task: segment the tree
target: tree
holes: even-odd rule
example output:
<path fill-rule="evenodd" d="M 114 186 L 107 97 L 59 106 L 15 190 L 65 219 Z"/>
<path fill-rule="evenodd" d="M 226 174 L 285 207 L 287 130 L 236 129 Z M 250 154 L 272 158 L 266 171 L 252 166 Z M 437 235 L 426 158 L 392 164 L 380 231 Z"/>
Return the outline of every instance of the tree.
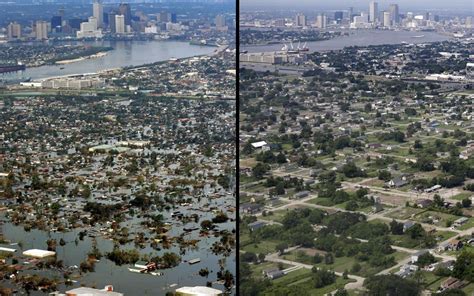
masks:
<path fill-rule="evenodd" d="M 453 276 L 459 279 L 462 279 L 467 280 L 471 282 L 474 281 L 474 252 L 464 249 L 463 250 L 459 256 L 458 256 L 453 269 Z"/>
<path fill-rule="evenodd" d="M 463 199 L 462 202 L 462 206 L 465 208 L 469 208 L 472 204 L 472 203 L 471 199 L 467 198 L 465 199 Z"/>
<path fill-rule="evenodd" d="M 319 288 L 332 284 L 336 281 L 336 276 L 334 272 L 323 269 L 320 269 L 313 267 L 312 271 L 312 275 L 314 286 L 315 288 Z"/>
<path fill-rule="evenodd" d="M 416 239 L 424 236 L 425 235 L 425 231 L 421 225 L 422 224 L 417 223 L 411 227 L 407 230 L 406 231 L 410 236 L 412 239 Z"/>
<path fill-rule="evenodd" d="M 334 255 L 333 257 L 332 253 L 329 253 L 325 254 L 324 258 L 324 262 L 326 265 L 330 265 L 334 263 Z"/>
<path fill-rule="evenodd" d="M 256 164 L 252 171 L 253 175 L 256 179 L 262 179 L 264 175 L 268 172 L 270 168 L 268 164 L 264 164 L 259 162 L 259 163 Z"/>
<path fill-rule="evenodd" d="M 434 256 L 431 253 L 427 252 L 418 257 L 417 264 L 418 265 L 422 267 L 423 267 L 432 263 L 436 262 L 436 260 Z"/>
<path fill-rule="evenodd" d="M 379 180 L 388 181 L 392 178 L 392 176 L 390 172 L 386 170 L 380 170 L 378 173 L 378 178 Z"/>
<path fill-rule="evenodd" d="M 398 235 L 402 235 L 403 233 L 403 223 L 400 223 L 393 219 L 390 223 L 390 230 L 392 234 Z"/>
<path fill-rule="evenodd" d="M 373 296 L 383 295 L 394 296 L 402 295 L 405 296 L 419 296 L 421 293 L 421 286 L 413 280 L 404 279 L 396 275 L 375 275 L 367 278 L 364 282 L 364 286 L 368 291 L 368 295 Z"/>
<path fill-rule="evenodd" d="M 275 247 L 276 251 L 279 252 L 280 255 L 284 254 L 285 250 L 288 248 L 288 244 L 284 242 L 280 242 L 282 243 L 278 243 Z"/>
<path fill-rule="evenodd" d="M 355 262 L 352 267 L 351 270 L 352 273 L 357 273 L 361 270 L 362 266 L 359 264 L 361 263 Z"/>
<path fill-rule="evenodd" d="M 335 296 L 349 296 L 349 293 L 343 288 L 339 288 L 341 289 L 338 289 L 334 295 Z"/>

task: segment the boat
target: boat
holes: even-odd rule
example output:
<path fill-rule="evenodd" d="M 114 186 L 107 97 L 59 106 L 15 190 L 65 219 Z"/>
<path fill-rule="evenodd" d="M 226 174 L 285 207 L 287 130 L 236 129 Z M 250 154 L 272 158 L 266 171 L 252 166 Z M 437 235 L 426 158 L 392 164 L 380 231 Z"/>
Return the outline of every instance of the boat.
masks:
<path fill-rule="evenodd" d="M 196 258 L 191 260 L 190 260 L 187 262 L 191 265 L 198 263 L 201 261 L 200 258 Z"/>
<path fill-rule="evenodd" d="M 412 38 L 422 38 L 426 36 L 424 35 L 417 35 L 415 36 L 410 37 Z"/>
<path fill-rule="evenodd" d="M 128 268 L 129 271 L 137 273 L 142 273 L 142 270 L 133 268 Z"/>
<path fill-rule="evenodd" d="M 161 276 L 165 274 L 161 272 L 160 272 L 150 272 L 150 274 L 156 276 Z"/>
<path fill-rule="evenodd" d="M 63 70 L 64 68 L 65 67 L 60 67 L 60 70 Z"/>

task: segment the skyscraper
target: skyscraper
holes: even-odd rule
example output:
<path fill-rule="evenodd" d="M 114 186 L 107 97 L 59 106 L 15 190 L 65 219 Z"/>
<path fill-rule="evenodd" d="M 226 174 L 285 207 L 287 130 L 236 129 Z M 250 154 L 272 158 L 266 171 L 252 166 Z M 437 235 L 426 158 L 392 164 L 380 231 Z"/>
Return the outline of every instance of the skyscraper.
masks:
<path fill-rule="evenodd" d="M 8 24 L 7 31 L 8 39 L 11 40 L 17 39 L 21 38 L 21 25 L 15 22 Z"/>
<path fill-rule="evenodd" d="M 96 18 L 92 16 L 93 17 L 89 17 L 88 19 L 88 23 L 90 23 L 90 25 L 93 30 L 97 30 L 98 26 L 98 23 L 97 18 Z"/>
<path fill-rule="evenodd" d="M 115 11 L 111 11 L 110 13 L 109 11 L 108 18 L 109 26 L 110 30 L 112 33 L 116 33 L 116 13 Z"/>
<path fill-rule="evenodd" d="M 354 9 L 353 7 L 349 7 L 348 12 L 348 18 L 351 23 L 353 21 Z"/>
<path fill-rule="evenodd" d="M 307 22 L 306 20 L 306 16 L 303 14 L 300 13 L 296 15 L 296 19 L 295 22 L 296 26 L 303 27 L 301 26 L 306 26 Z"/>
<path fill-rule="evenodd" d="M 220 15 L 222 14 L 218 15 L 217 15 L 215 19 L 215 23 L 217 28 L 221 28 L 226 26 L 226 20 L 225 15 Z"/>
<path fill-rule="evenodd" d="M 388 11 L 384 11 L 383 14 L 383 26 L 386 27 L 390 27 L 391 25 L 391 13 Z"/>
<path fill-rule="evenodd" d="M 52 31 L 60 31 L 60 27 L 62 26 L 62 17 L 58 15 L 59 16 L 53 16 L 51 19 L 51 27 Z"/>
<path fill-rule="evenodd" d="M 160 22 L 164 22 L 165 23 L 169 21 L 169 16 L 168 12 L 164 11 L 161 11 L 159 14 L 159 20 Z"/>
<path fill-rule="evenodd" d="M 398 4 L 390 4 L 389 9 L 391 15 L 391 19 L 394 25 L 399 24 L 400 22 L 399 9 Z"/>
<path fill-rule="evenodd" d="M 102 28 L 104 24 L 103 13 L 103 6 L 100 0 L 95 0 L 93 4 L 93 15 L 96 19 L 97 21 L 97 26 L 100 28 Z"/>
<path fill-rule="evenodd" d="M 377 19 L 378 13 L 378 3 L 374 1 L 372 1 L 369 6 L 369 22 L 375 23 Z"/>
<path fill-rule="evenodd" d="M 327 18 L 325 14 L 321 13 L 322 14 L 318 14 L 316 22 L 317 27 L 322 29 L 326 28 L 327 24 Z"/>
<path fill-rule="evenodd" d="M 170 14 L 171 18 L 171 22 L 173 23 L 177 23 L 177 14 L 176 13 L 172 13 Z"/>
<path fill-rule="evenodd" d="M 334 19 L 338 22 L 342 21 L 343 17 L 343 12 L 341 11 L 336 11 L 334 15 Z"/>
<path fill-rule="evenodd" d="M 131 9 L 130 5 L 126 3 L 123 3 L 119 5 L 119 14 L 124 16 L 125 21 L 125 25 L 131 25 L 131 21 L 132 17 L 131 13 Z"/>
<path fill-rule="evenodd" d="M 48 38 L 47 29 L 48 28 L 47 23 L 46 21 L 36 21 L 35 31 L 36 39 L 39 40 L 44 40 Z"/>
<path fill-rule="evenodd" d="M 466 19 L 465 24 L 466 28 L 472 28 L 474 27 L 473 24 L 473 17 L 471 16 L 467 16 Z"/>
<path fill-rule="evenodd" d="M 115 15 L 115 33 L 121 34 L 125 33 L 126 24 L 125 23 L 125 16 L 123 15 Z"/>

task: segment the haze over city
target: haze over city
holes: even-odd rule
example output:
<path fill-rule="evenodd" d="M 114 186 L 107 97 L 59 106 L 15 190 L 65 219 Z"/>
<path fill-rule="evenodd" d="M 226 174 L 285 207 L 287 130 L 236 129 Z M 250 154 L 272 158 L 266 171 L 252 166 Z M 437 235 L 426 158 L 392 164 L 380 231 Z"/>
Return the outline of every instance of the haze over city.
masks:
<path fill-rule="evenodd" d="M 294 8 L 306 8 L 331 9 L 343 9 L 348 7 L 363 8 L 367 7 L 371 1 L 365 0 L 352 0 L 348 1 L 346 0 L 322 1 L 300 0 L 291 1 L 285 0 L 241 0 L 240 2 L 241 8 L 245 10 L 246 7 L 263 7 L 268 6 L 269 9 Z M 446 4 L 446 1 L 440 0 L 433 0 L 435 1 L 425 0 L 416 1 L 404 0 L 395 1 L 389 0 L 377 1 L 382 6 L 387 6 L 393 3 L 399 4 L 401 8 L 406 9 L 442 10 L 463 9 L 467 10 L 467 14 L 470 9 L 471 15 L 474 11 L 474 1 L 468 0 L 457 0 L 449 1 L 449 8 Z"/>

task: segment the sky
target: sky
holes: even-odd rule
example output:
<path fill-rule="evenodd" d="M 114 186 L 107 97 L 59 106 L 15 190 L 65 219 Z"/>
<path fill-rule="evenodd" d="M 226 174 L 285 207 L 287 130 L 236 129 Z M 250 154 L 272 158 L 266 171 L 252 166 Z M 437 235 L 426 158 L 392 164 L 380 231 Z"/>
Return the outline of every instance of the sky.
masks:
<path fill-rule="evenodd" d="M 299 8 L 306 7 L 316 9 L 346 9 L 349 7 L 363 8 L 368 6 L 370 2 L 369 0 L 240 0 L 241 8 L 245 10 L 245 7 L 260 7 L 267 6 L 274 8 Z M 411 9 L 425 9 L 427 10 L 434 9 L 438 10 L 443 9 L 461 9 L 470 10 L 474 16 L 474 0 L 378 0 L 378 4 L 382 9 L 392 3 L 399 4 L 400 10 L 402 12 Z"/>

